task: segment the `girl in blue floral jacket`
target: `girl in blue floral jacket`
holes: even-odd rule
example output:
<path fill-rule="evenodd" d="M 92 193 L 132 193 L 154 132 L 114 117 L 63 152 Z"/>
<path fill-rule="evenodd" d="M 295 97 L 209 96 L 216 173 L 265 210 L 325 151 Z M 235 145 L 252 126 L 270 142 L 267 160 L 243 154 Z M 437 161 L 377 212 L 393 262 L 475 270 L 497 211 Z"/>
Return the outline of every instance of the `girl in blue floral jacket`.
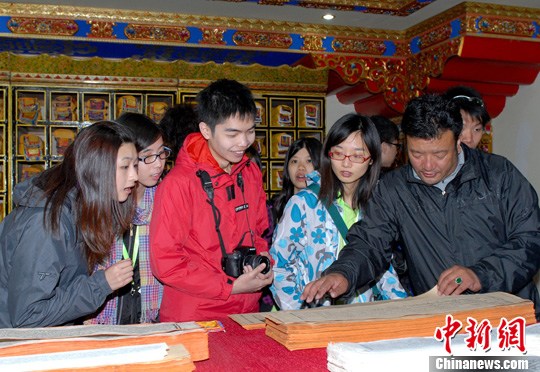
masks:
<path fill-rule="evenodd" d="M 378 299 L 392 299 L 406 297 L 406 293 L 400 283 L 392 265 L 372 288 L 358 288 L 355 297 L 334 300 L 324 299 L 315 304 L 307 304 L 299 299 L 307 283 L 320 277 L 322 273 L 337 257 L 340 250 L 345 244 L 345 240 L 340 234 L 336 224 L 329 213 L 329 208 L 336 207 L 347 228 L 362 218 L 361 208 L 368 200 L 379 176 L 380 166 L 380 142 L 375 126 L 368 117 L 354 114 L 348 114 L 341 118 L 331 127 L 323 147 L 320 174 L 316 171 L 308 175 L 310 186 L 291 197 L 286 206 L 281 220 L 277 225 L 270 253 L 275 261 L 274 272 L 274 282 L 271 289 L 279 309 L 286 310 L 298 309 L 310 306 L 329 305 L 333 303 L 345 303 L 366 302 Z"/>

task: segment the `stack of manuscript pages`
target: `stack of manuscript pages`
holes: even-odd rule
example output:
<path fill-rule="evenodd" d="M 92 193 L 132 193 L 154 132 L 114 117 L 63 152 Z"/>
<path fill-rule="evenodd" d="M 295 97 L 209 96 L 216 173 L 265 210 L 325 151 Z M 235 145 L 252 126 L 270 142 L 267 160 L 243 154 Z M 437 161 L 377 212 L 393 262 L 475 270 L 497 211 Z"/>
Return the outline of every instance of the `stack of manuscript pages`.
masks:
<path fill-rule="evenodd" d="M 454 320 L 458 320 L 467 325 L 467 317 L 475 318 L 479 322 L 486 319 L 496 328 L 502 317 L 510 320 L 516 317 L 523 317 L 528 325 L 536 322 L 533 303 L 510 294 L 499 292 L 494 293 L 454 296 L 421 296 L 398 300 L 382 301 L 340 306 L 322 307 L 306 310 L 272 312 L 266 314 L 266 334 L 291 350 L 327 347 L 329 342 L 361 342 L 410 337 L 433 336 L 435 329 L 445 325 L 447 314 L 451 314 Z"/>
<path fill-rule="evenodd" d="M 355 371 L 376 371 L 383 370 L 387 371 L 414 372 L 425 370 L 433 371 L 438 370 L 480 370 L 471 365 L 467 368 L 451 367 L 436 368 L 434 359 L 444 355 L 449 359 L 478 358 L 485 363 L 481 369 L 492 370 L 489 366 L 490 360 L 485 358 L 494 358 L 501 357 L 526 359 L 527 369 L 515 368 L 517 370 L 540 371 L 540 323 L 525 327 L 524 331 L 523 340 L 527 352 L 523 352 L 515 345 L 520 342 L 513 342 L 513 346 L 502 348 L 500 341 L 500 333 L 494 329 L 486 337 L 490 339 L 489 348 L 482 348 L 483 339 L 471 348 L 466 339 L 471 334 L 460 334 L 451 338 L 451 355 L 445 351 L 444 344 L 433 337 L 415 337 L 355 343 L 344 342 L 336 343 L 330 343 L 327 348 L 327 369 L 332 372 Z M 491 359 L 492 367 L 495 361 Z"/>
<path fill-rule="evenodd" d="M 82 369 L 92 371 L 151 371 L 155 370 L 180 371 L 193 371 L 195 367 L 193 361 L 208 359 L 208 335 L 204 328 L 193 322 L 184 323 L 167 323 L 132 325 L 92 325 L 26 329 L 0 329 L 0 370 L 37 370 Z"/>
<path fill-rule="evenodd" d="M 260 312 L 258 313 L 251 313 L 235 314 L 228 316 L 236 322 L 246 330 L 263 329 L 266 327 L 265 322 L 266 316 L 271 314 L 267 312 Z"/>

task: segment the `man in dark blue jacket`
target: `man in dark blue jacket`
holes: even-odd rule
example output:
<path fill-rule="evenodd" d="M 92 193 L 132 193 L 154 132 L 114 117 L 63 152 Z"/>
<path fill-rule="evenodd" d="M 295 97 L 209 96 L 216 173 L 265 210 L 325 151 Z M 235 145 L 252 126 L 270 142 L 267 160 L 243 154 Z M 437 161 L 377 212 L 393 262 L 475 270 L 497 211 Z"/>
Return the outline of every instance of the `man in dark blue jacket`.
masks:
<path fill-rule="evenodd" d="M 409 165 L 391 172 L 382 178 L 366 209 L 364 219 L 351 227 L 347 238 L 349 243 L 341 252 L 338 259 L 325 272 L 322 278 L 309 284 L 301 297 L 309 302 L 321 298 L 327 291 L 333 297 L 351 293 L 354 289 L 372 282 L 385 271 L 391 258 L 390 242 L 401 237 L 413 289 L 417 295 L 423 293 L 437 285 L 439 294 L 448 295 L 505 291 L 534 301 L 537 319 L 540 314 L 540 296 L 532 280 L 540 267 L 540 211 L 536 192 L 522 174 L 506 158 L 470 149 L 459 141 L 462 123 L 459 109 L 454 102 L 439 96 L 427 95 L 411 100 L 403 116 L 402 129 L 406 137 Z"/>

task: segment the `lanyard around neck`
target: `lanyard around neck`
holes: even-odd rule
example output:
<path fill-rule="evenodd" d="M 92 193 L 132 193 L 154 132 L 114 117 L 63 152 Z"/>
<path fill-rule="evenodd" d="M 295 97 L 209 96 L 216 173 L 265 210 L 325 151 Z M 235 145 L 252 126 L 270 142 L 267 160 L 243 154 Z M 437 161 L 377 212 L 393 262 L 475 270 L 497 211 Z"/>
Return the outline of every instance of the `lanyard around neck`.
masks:
<path fill-rule="evenodd" d="M 123 243 L 123 258 L 126 259 L 131 259 L 133 267 L 135 267 L 135 266 L 137 259 L 139 248 L 139 230 L 137 227 L 137 225 L 133 225 L 133 226 L 130 232 L 128 243 L 130 247 L 126 247 L 125 243 Z M 132 251 L 132 257 L 129 256 L 128 248 Z"/>

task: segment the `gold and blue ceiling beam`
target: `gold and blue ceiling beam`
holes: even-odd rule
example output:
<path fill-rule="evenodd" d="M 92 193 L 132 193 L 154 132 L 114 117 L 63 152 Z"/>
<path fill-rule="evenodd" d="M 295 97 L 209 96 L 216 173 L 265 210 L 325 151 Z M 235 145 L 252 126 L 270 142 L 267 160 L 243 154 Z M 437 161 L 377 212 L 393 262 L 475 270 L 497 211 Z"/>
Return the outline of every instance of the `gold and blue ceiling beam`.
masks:
<path fill-rule="evenodd" d="M 185 15 L 181 14 L 117 10 L 113 15 L 106 9 L 4 3 L 0 3 L 0 49 L 22 54 L 49 54 L 81 57 L 130 58 L 140 60 L 230 63 L 241 65 L 257 64 L 268 67 L 302 65 L 315 69 L 327 69 L 333 71 L 328 87 L 345 95 L 347 87 L 361 83 L 365 89 L 356 89 L 363 95 L 354 103 L 358 110 L 364 101 L 373 106 L 373 98 L 366 96 L 366 91 L 384 101 L 391 112 L 399 114 L 409 99 L 429 89 L 429 83 L 434 78 L 461 83 L 487 83 L 473 80 L 483 75 L 467 73 L 469 63 L 480 65 L 490 59 L 510 59 L 507 63 L 515 63 L 514 58 L 535 68 L 517 68 L 516 71 L 529 70 L 529 81 L 540 61 L 539 34 L 540 11 L 533 9 L 474 3 L 463 3 L 406 31 L 388 31 L 355 27 L 333 26 L 249 19 Z M 444 74 L 445 67 L 451 59 L 450 67 L 457 63 L 460 67 L 455 74 Z M 505 52 L 494 53 L 501 45 Z M 514 82 L 519 85 L 527 80 L 522 80 Z M 485 44 L 491 48 L 479 48 Z"/>
<path fill-rule="evenodd" d="M 244 64 L 259 63 L 265 65 L 291 64 L 312 52 L 329 53 L 340 53 L 385 56 L 393 56 L 401 52 L 399 44 L 404 42 L 402 32 L 345 27 L 235 18 L 197 16 L 167 13 L 116 10 L 113 18 L 106 9 L 26 4 L 0 3 L 0 38 L 36 38 L 59 41 L 50 47 L 57 52 L 63 42 L 70 47 L 66 52 L 77 52 L 102 56 L 123 58 L 131 52 L 133 58 L 153 58 L 163 60 L 181 59 L 186 48 L 203 48 L 203 53 L 186 52 L 190 62 L 205 62 L 205 56 L 214 55 L 216 63 L 231 62 Z M 234 50 L 246 52 L 243 59 L 227 57 Z M 214 53 L 207 53 L 209 48 L 221 49 L 221 58 Z M 137 44 L 151 46 L 142 53 Z M 78 50 L 72 45 L 79 45 L 83 40 L 93 45 L 83 44 Z M 109 50 L 97 42 L 112 43 Z M 258 57 L 254 51 L 263 54 Z"/>

